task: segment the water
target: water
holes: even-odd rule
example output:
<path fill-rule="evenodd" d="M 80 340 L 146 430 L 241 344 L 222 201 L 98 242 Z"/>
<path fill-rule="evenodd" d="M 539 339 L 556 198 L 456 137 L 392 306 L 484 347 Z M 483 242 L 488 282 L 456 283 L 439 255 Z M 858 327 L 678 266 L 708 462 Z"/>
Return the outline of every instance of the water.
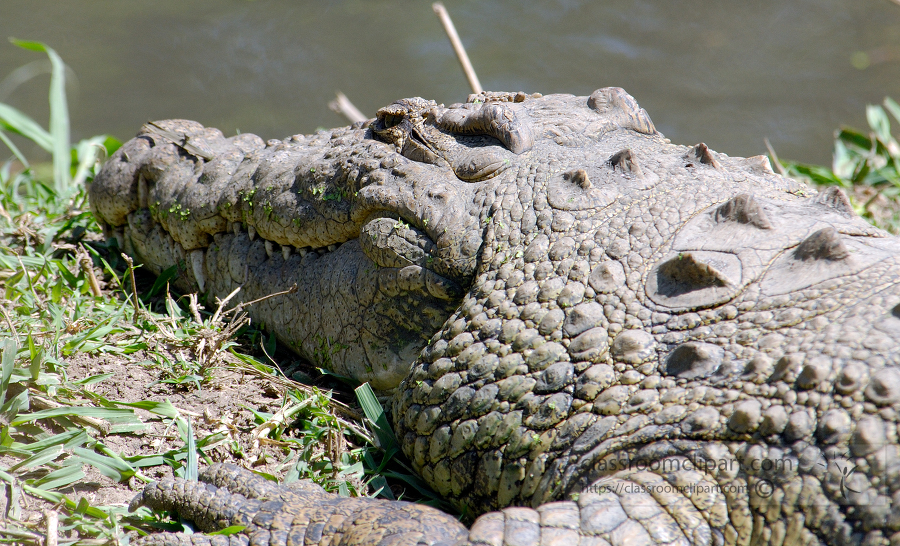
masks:
<path fill-rule="evenodd" d="M 650 114 L 658 129 L 678 144 L 704 143 L 731 156 L 764 154 L 766 136 L 782 158 L 829 163 L 834 129 L 843 124 L 866 128 L 864 107 L 890 96 L 900 100 L 900 5 L 888 0 L 718 0 L 631 0 L 530 2 L 445 1 L 485 89 L 587 94 L 601 86 L 620 86 L 629 91 Z M 340 88 L 367 115 L 400 97 L 420 96 L 447 103 L 463 101 L 470 90 L 429 2 L 358 0 L 332 1 L 147 0 L 80 2 L 49 0 L 3 0 L 0 36 L 44 41 L 57 50 L 76 75 L 69 87 L 73 134 L 77 139 L 102 132 L 129 139 L 146 120 L 183 117 L 221 128 L 225 133 L 253 132 L 270 139 L 347 123 L 326 106 Z M 47 75 L 42 75 L 14 88 L 0 83 L 0 98 L 46 123 Z M 42 56 L 0 42 L 0 78 Z"/>

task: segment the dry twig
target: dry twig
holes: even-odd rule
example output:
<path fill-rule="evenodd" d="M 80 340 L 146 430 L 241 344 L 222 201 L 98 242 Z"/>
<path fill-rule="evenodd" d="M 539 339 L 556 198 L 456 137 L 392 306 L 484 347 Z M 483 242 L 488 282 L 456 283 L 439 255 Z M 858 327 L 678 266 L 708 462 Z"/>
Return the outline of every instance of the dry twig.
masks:
<path fill-rule="evenodd" d="M 438 15 L 451 43 L 474 94 L 479 94 L 484 91 L 473 68 L 447 10 L 441 2 L 437 2 L 432 5 L 434 12 Z"/>
<path fill-rule="evenodd" d="M 135 313 L 135 314 L 139 313 L 139 308 L 136 283 L 134 273 L 133 261 L 131 257 L 124 253 L 121 253 L 122 256 L 128 266 L 128 271 L 130 276 L 130 280 L 132 285 L 132 301 Z"/>
<path fill-rule="evenodd" d="M 764 138 L 765 144 L 769 153 L 772 158 L 776 168 L 782 176 L 787 176 L 787 173 L 784 167 L 781 163 L 776 153 L 770 143 L 768 138 Z"/>
<path fill-rule="evenodd" d="M 47 531 L 46 535 L 45 546 L 57 546 L 58 542 L 58 520 L 59 516 L 57 512 L 53 510 L 44 510 L 44 515 Z"/>
<path fill-rule="evenodd" d="M 336 113 L 344 116 L 352 123 L 362 122 L 367 121 L 368 118 L 352 103 L 341 91 L 337 91 L 335 100 L 329 102 L 329 108 Z"/>
<path fill-rule="evenodd" d="M 94 297 L 100 297 L 102 294 L 98 280 L 95 275 L 93 269 L 93 263 L 89 255 L 83 245 L 79 243 L 76 252 L 76 257 L 89 282 L 90 289 Z"/>

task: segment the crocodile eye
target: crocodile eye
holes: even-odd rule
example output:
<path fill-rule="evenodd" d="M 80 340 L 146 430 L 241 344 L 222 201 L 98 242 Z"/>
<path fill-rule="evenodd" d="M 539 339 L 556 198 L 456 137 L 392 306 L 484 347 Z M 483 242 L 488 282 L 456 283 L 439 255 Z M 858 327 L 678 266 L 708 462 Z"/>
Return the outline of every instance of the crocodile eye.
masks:
<path fill-rule="evenodd" d="M 382 119 L 383 126 L 385 129 L 397 126 L 402 120 L 402 117 L 393 115 L 387 114 Z"/>

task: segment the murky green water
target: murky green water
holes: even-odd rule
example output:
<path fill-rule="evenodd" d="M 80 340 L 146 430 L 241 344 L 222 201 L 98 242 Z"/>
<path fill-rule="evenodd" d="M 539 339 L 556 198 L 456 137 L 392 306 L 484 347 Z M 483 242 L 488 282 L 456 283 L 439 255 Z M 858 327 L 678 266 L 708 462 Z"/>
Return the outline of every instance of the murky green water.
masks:
<path fill-rule="evenodd" d="M 864 106 L 890 95 L 900 100 L 900 5 L 888 0 L 717 0 L 630 0 L 530 2 L 445 0 L 485 89 L 585 93 L 602 86 L 623 86 L 647 109 L 658 128 L 676 143 L 692 144 L 702 140 L 718 151 L 734 155 L 754 155 L 764 152 L 763 138 L 767 136 L 782 157 L 828 163 L 833 130 L 843 123 L 865 127 Z M 358 0 L 335 1 L 141 0 L 117 1 L 1 0 L 0 36 L 44 41 L 56 48 L 78 77 L 70 88 L 73 133 L 79 138 L 106 131 L 124 140 L 149 119 L 187 117 L 232 133 L 237 130 L 272 138 L 346 123 L 326 107 L 338 88 L 367 114 L 399 97 L 421 96 L 447 103 L 463 100 L 470 91 L 429 2 Z M 0 98 L 45 121 L 47 75 L 14 88 L 0 84 Z M 0 78 L 41 56 L 0 42 Z"/>

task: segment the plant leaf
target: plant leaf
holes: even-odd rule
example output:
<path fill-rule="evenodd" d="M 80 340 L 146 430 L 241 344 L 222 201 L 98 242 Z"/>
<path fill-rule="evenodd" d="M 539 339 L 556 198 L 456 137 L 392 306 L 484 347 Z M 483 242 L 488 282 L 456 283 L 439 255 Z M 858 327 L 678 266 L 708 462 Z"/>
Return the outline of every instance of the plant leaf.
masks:
<path fill-rule="evenodd" d="M 368 383 L 364 383 L 354 391 L 361 406 L 366 416 L 373 424 L 375 429 L 375 433 L 379 441 L 379 447 L 386 451 L 392 451 L 397 444 L 393 431 L 391 429 L 385 414 L 372 389 Z"/>
<path fill-rule="evenodd" d="M 51 150 L 53 158 L 55 188 L 60 195 L 68 192 L 70 187 L 70 167 L 71 163 L 69 133 L 69 119 L 65 91 L 65 65 L 55 50 L 40 42 L 11 39 L 12 43 L 23 48 L 46 53 L 50 59 L 51 65 L 51 75 L 49 99 L 50 105 L 50 120 Z"/>

